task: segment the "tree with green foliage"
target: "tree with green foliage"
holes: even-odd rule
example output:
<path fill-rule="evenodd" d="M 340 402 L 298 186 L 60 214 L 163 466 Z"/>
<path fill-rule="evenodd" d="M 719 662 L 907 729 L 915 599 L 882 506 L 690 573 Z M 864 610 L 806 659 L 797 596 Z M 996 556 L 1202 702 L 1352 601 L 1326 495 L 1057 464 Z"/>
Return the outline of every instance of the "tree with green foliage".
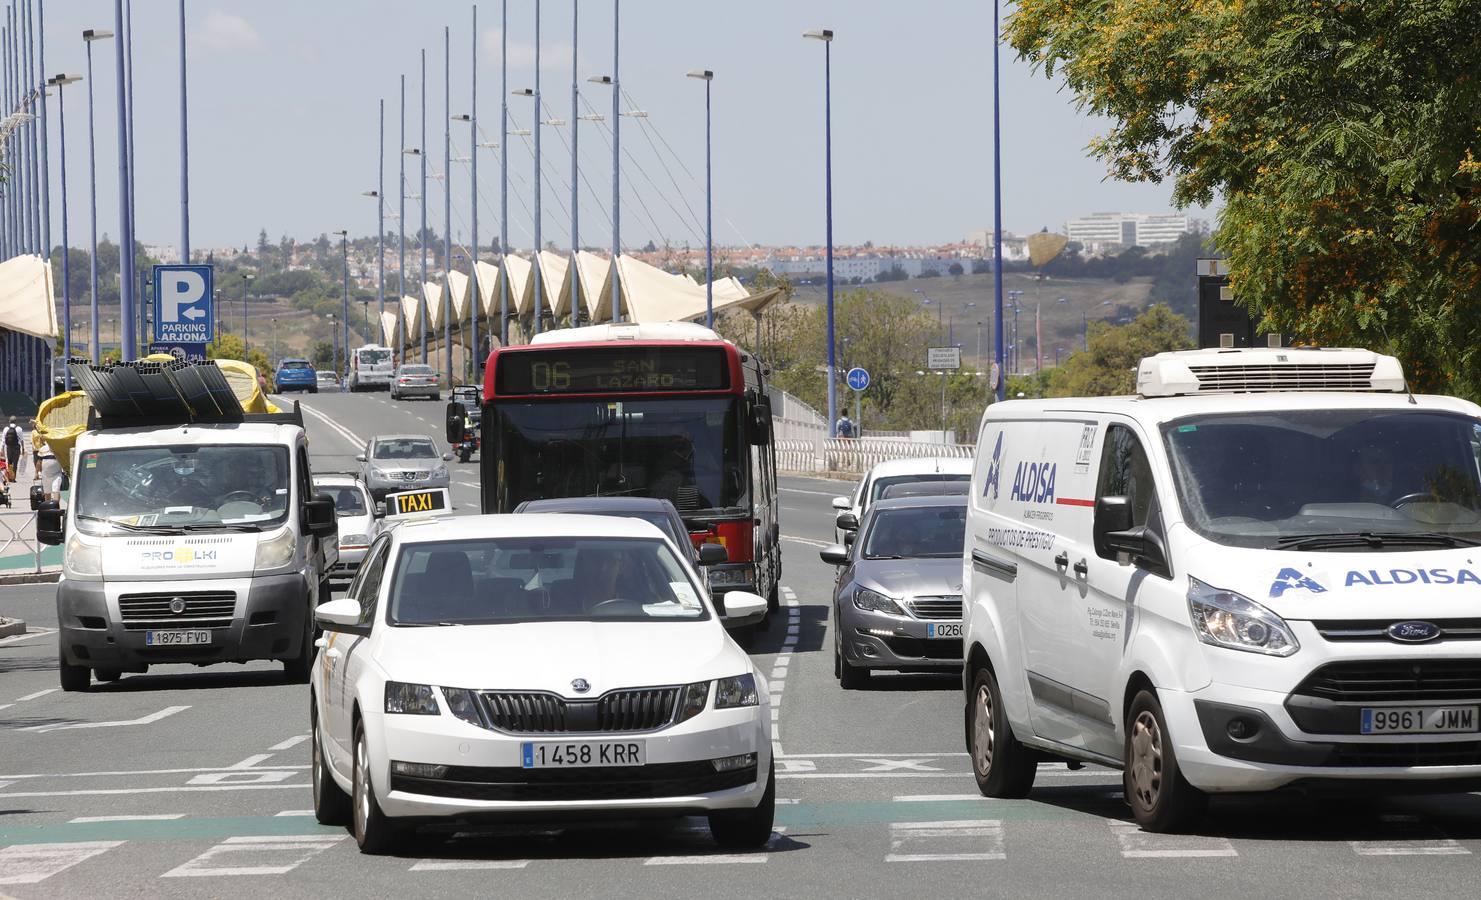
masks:
<path fill-rule="evenodd" d="M 218 329 L 216 341 L 206 346 L 206 359 L 225 359 L 243 361 L 253 366 L 267 381 L 270 391 L 272 387 L 274 374 L 271 363 L 263 351 L 255 347 L 245 353 L 242 338 L 238 335 Z"/>
<path fill-rule="evenodd" d="M 1481 244 L 1475 237 L 1481 214 L 1481 5 L 1473 0 L 1310 0 L 1124 0 L 1109 7 L 1100 0 L 1021 0 L 1005 31 L 1012 46 L 1050 77 L 1062 77 L 1088 112 L 1110 119 L 1110 130 L 1090 145 L 1115 178 L 1132 181 L 1172 180 L 1177 205 L 1225 202 L 1213 242 L 1230 256 L 1234 295 L 1269 328 L 1323 344 L 1361 344 L 1400 355 L 1413 384 L 1481 397 Z"/>
<path fill-rule="evenodd" d="M 1149 308 L 1128 325 L 1116 326 L 1102 322 L 1092 323 L 1089 330 L 1089 350 L 1073 353 L 1061 366 L 1049 371 L 1046 395 L 1054 397 L 1124 395 L 1134 393 L 1137 367 L 1141 359 L 1162 352 L 1190 348 L 1189 322 L 1161 304 Z"/>
<path fill-rule="evenodd" d="M 334 349 L 332 343 L 327 341 L 319 341 L 314 344 L 311 359 L 312 365 L 316 368 L 329 369 L 333 367 L 334 355 Z"/>

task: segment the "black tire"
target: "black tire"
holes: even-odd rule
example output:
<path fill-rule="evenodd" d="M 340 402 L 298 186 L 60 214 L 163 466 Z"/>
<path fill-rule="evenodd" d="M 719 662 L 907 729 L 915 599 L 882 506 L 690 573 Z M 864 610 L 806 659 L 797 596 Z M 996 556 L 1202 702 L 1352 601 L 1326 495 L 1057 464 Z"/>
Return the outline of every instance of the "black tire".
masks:
<path fill-rule="evenodd" d="M 839 680 L 841 688 L 845 690 L 862 690 L 867 688 L 871 682 L 871 669 L 852 665 L 846 658 L 842 658 L 840 652 L 839 664 L 840 668 Z"/>
<path fill-rule="evenodd" d="M 89 667 L 69 664 L 64 655 L 59 655 L 58 667 L 60 686 L 64 692 L 80 692 L 89 690 L 91 683 L 91 671 Z"/>
<path fill-rule="evenodd" d="M 1151 690 L 1142 690 L 1133 699 L 1126 716 L 1123 782 L 1126 800 L 1138 825 L 1145 831 L 1157 833 L 1181 833 L 1196 825 L 1207 809 L 1207 795 L 1190 785 L 1182 775 L 1160 702 Z"/>
<path fill-rule="evenodd" d="M 307 389 L 309 393 L 318 394 L 318 388 L 319 387 L 315 386 Z"/>
<path fill-rule="evenodd" d="M 377 855 L 385 853 L 394 841 L 399 831 L 394 822 L 384 815 L 375 796 L 373 785 L 368 772 L 368 752 L 364 735 L 363 722 L 357 722 L 354 731 L 354 762 L 351 831 L 361 852 L 367 854 Z"/>
<path fill-rule="evenodd" d="M 761 800 L 754 809 L 716 811 L 709 814 L 708 823 L 713 839 L 724 849 L 762 849 L 770 842 L 773 830 L 775 806 L 775 778 L 774 762 L 767 773 L 767 784 Z"/>
<path fill-rule="evenodd" d="M 315 818 L 322 825 L 339 826 L 348 824 L 351 810 L 351 799 L 332 778 L 322 748 L 322 736 L 317 717 L 316 701 L 311 696 L 311 748 L 312 784 Z"/>
<path fill-rule="evenodd" d="M 121 669 L 98 669 L 94 671 L 94 676 L 99 682 L 108 683 L 118 681 L 122 675 Z"/>
<path fill-rule="evenodd" d="M 1024 798 L 1031 792 L 1037 770 L 1037 763 L 1033 755 L 1013 734 L 1005 712 L 999 687 L 993 672 L 984 667 L 977 670 L 967 712 L 968 720 L 968 747 L 974 774 L 979 790 L 984 796 L 998 798 Z"/>
<path fill-rule="evenodd" d="M 290 683 L 305 684 L 309 682 L 315 651 L 316 629 L 312 607 L 306 610 L 306 623 L 300 651 L 297 656 L 283 660 L 285 677 Z"/>

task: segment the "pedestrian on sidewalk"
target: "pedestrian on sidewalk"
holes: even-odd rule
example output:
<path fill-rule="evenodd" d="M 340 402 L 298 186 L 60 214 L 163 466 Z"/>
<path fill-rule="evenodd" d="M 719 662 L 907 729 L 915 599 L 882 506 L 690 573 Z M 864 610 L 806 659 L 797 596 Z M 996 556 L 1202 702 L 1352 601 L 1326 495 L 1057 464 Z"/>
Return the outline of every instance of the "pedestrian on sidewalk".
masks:
<path fill-rule="evenodd" d="M 17 479 L 22 447 L 24 442 L 24 435 L 14 416 L 11 416 L 5 429 L 0 434 L 0 446 L 3 446 L 4 454 L 7 464 L 7 480 L 13 484 Z"/>
<path fill-rule="evenodd" d="M 855 429 L 854 424 L 845 412 L 836 422 L 835 429 L 837 436 L 841 438 L 853 438 Z"/>
<path fill-rule="evenodd" d="M 34 418 L 30 420 L 33 467 L 33 481 L 40 481 L 42 477 L 42 464 L 43 454 L 47 451 L 47 446 L 37 427 L 37 422 Z"/>

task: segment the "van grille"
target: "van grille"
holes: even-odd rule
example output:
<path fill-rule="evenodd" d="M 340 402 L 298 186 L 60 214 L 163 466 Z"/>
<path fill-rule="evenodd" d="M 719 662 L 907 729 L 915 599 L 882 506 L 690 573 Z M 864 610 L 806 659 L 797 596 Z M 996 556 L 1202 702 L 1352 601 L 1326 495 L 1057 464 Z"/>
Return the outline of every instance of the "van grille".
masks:
<path fill-rule="evenodd" d="M 1387 629 L 1398 620 L 1322 620 L 1312 622 L 1320 635 L 1330 642 L 1378 641 L 1394 643 L 1408 643 L 1396 640 L 1389 635 Z M 1481 618 L 1458 618 L 1454 619 L 1433 619 L 1425 620 L 1441 628 L 1439 635 L 1426 643 L 1435 643 L 1440 641 L 1481 640 Z"/>
<path fill-rule="evenodd" d="M 1190 366 L 1190 371 L 1198 379 L 1200 391 L 1213 392 L 1308 391 L 1371 391 L 1374 364 L 1334 364 L 1312 365 L 1248 365 Z"/>
<path fill-rule="evenodd" d="M 568 700 L 557 695 L 537 692 L 485 692 L 481 694 L 487 718 L 494 729 L 510 733 L 537 734 L 653 731 L 670 725 L 675 718 L 680 692 L 679 686 L 614 691 L 593 700 Z"/>
<path fill-rule="evenodd" d="M 963 608 L 963 602 L 960 594 L 950 596 L 927 596 L 915 597 L 908 602 L 909 609 L 918 619 L 943 620 L 958 620 L 962 618 Z"/>
<path fill-rule="evenodd" d="M 1292 693 L 1345 703 L 1428 702 L 1481 699 L 1481 659 L 1457 659 L 1453 660 L 1423 660 L 1363 661 L 1329 663 L 1312 672 Z"/>
<path fill-rule="evenodd" d="M 236 595 L 230 591 L 212 592 L 166 592 L 121 595 L 119 599 L 120 616 L 126 630 L 137 631 L 161 628 L 183 627 L 200 628 L 227 628 L 231 626 L 235 611 Z M 185 608 L 179 613 L 172 612 L 171 603 L 177 599 L 183 602 Z"/>

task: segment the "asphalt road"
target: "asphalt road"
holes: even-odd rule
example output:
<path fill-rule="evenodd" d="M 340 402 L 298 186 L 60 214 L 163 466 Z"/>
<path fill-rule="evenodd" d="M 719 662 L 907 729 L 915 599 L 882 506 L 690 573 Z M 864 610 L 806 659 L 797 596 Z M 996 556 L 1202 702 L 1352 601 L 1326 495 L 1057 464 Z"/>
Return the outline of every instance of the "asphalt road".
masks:
<path fill-rule="evenodd" d="M 1471 896 L 1481 872 L 1481 802 L 1475 795 L 1335 802 L 1288 797 L 1217 802 L 1202 835 L 1150 836 L 1129 823 L 1114 771 L 1045 766 L 1029 800 L 997 801 L 977 797 L 961 742 L 961 694 L 954 677 L 882 676 L 863 692 L 842 692 L 833 677 L 827 613 L 833 572 L 815 554 L 832 532 L 828 498 L 843 491 L 839 483 L 787 477 L 782 482 L 786 622 L 758 635 L 752 647 L 779 698 L 777 834 L 765 852 L 726 855 L 715 848 L 701 820 L 549 829 L 425 830 L 397 856 L 362 858 L 344 830 L 317 826 L 310 813 L 306 687 L 282 683 L 279 666 L 160 667 L 78 695 L 58 691 L 52 586 L 0 587 L 0 610 L 27 619 L 34 633 L 0 641 L 0 894 L 21 897 L 262 897 L 500 895 L 511 896 L 813 896 L 1117 896 L 1166 897 L 1294 894 L 1316 897 Z M 315 468 L 353 470 L 355 452 L 374 433 L 425 431 L 442 443 L 441 403 L 391 402 L 382 395 L 320 395 L 304 398 Z M 453 500 L 461 513 L 477 513 L 477 463 L 453 466 Z"/>

